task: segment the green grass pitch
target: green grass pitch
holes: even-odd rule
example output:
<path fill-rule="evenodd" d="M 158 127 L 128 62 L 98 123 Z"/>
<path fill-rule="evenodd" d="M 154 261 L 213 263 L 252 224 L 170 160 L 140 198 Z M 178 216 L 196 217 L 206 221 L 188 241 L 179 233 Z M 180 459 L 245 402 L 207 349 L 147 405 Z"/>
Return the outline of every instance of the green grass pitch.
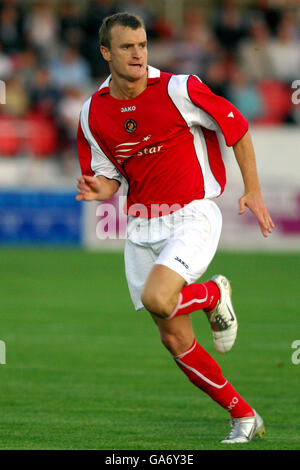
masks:
<path fill-rule="evenodd" d="M 6 345 L 6 364 L 0 365 L 1 389 L 0 449 L 155 449 L 180 450 L 229 449 L 219 442 L 229 431 L 228 413 L 190 383 L 161 344 L 154 324 L 147 312 L 135 312 L 131 304 L 124 274 L 123 253 L 88 252 L 75 250 L 1 249 L 1 305 L 0 338 Z M 235 445 L 234 449 L 300 449 L 300 396 L 299 392 L 300 366 L 292 363 L 292 341 L 300 340 L 299 317 L 299 288 L 300 254 L 218 253 L 205 276 L 205 280 L 219 271 L 232 280 L 233 301 L 239 320 L 239 335 L 233 350 L 223 356 L 214 351 L 209 323 L 202 312 L 194 312 L 192 317 L 198 340 L 221 365 L 224 375 L 265 419 L 266 435 L 247 444 Z"/>

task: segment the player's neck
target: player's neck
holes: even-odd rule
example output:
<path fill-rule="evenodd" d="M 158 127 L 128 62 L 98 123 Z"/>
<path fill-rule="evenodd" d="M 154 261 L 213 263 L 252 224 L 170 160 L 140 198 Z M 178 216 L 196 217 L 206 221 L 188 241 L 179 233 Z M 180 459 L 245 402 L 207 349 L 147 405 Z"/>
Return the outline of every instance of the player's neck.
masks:
<path fill-rule="evenodd" d="M 130 99 L 134 98 L 140 94 L 146 89 L 147 86 L 148 76 L 147 72 L 144 77 L 137 81 L 131 82 L 125 79 L 114 74 L 112 76 L 109 86 L 111 96 L 117 99 Z"/>

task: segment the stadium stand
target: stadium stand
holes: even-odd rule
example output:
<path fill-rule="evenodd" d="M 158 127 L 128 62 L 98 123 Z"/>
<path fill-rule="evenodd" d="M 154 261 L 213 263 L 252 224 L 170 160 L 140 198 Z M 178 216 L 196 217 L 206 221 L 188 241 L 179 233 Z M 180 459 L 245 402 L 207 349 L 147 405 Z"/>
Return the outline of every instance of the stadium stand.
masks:
<path fill-rule="evenodd" d="M 10 158 L 25 154 L 39 158 L 62 158 L 67 154 L 76 160 L 76 149 L 74 145 L 78 115 L 81 103 L 96 89 L 107 73 L 107 66 L 99 54 L 98 29 L 103 17 L 116 12 L 126 10 L 141 15 L 147 27 L 150 46 L 149 62 L 156 67 L 176 73 L 197 73 L 215 92 L 231 99 L 244 113 L 251 124 L 270 125 L 290 124 L 299 125 L 299 116 L 294 111 L 290 96 L 292 79 L 300 78 L 300 15 L 293 2 L 262 0 L 239 2 L 232 0 L 222 0 L 209 2 L 183 1 L 182 21 L 178 23 L 166 14 L 166 9 L 146 0 L 128 0 L 124 1 L 100 0 L 50 2 L 11 0 L 3 0 L 0 5 L 0 79 L 6 82 L 6 104 L 0 106 L 0 156 Z M 64 106 L 69 106 L 74 116 L 64 110 Z"/>

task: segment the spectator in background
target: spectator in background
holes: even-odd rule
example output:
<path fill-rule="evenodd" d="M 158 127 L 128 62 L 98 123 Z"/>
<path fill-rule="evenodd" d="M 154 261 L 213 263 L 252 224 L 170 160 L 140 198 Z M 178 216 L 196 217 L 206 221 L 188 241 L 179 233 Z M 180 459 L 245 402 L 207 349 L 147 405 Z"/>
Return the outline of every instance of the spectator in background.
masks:
<path fill-rule="evenodd" d="M 76 139 L 77 133 L 78 121 L 81 109 L 84 102 L 88 98 L 88 93 L 86 93 L 81 89 L 74 87 L 66 87 L 64 91 L 62 98 L 57 109 L 57 117 L 59 125 L 60 135 L 60 153 L 63 160 L 64 172 L 67 174 L 72 174 L 75 169 L 74 165 L 78 162 L 73 158 L 77 153 L 77 144 Z"/>
<path fill-rule="evenodd" d="M 282 12 L 281 8 L 276 3 L 269 0 L 255 0 L 254 2 L 249 4 L 245 14 L 250 18 L 250 22 L 264 22 L 267 26 L 272 36 L 276 35 L 277 28 L 281 18 Z"/>
<path fill-rule="evenodd" d="M 7 79 L 12 75 L 13 71 L 13 62 L 10 56 L 4 53 L 3 50 L 3 46 L 1 42 L 0 43 L 0 80 L 5 80 Z"/>
<path fill-rule="evenodd" d="M 74 47 L 67 47 L 62 54 L 61 57 L 53 61 L 50 65 L 51 76 L 53 80 L 54 85 L 61 89 L 67 86 L 73 86 L 77 87 L 84 86 L 89 86 L 91 80 L 90 67 L 88 63 L 79 53 L 78 49 Z"/>
<path fill-rule="evenodd" d="M 176 48 L 174 44 L 174 40 L 167 37 L 157 39 L 153 39 L 149 42 L 151 45 L 149 52 L 149 62 L 155 67 L 161 70 L 167 70 L 174 71 L 176 68 Z"/>
<path fill-rule="evenodd" d="M 82 47 L 84 36 L 82 14 L 79 2 L 75 2 L 69 0 L 63 3 L 59 19 L 59 33 L 60 41 L 65 44 L 76 47 L 80 49 Z"/>
<path fill-rule="evenodd" d="M 4 51 L 9 54 L 14 54 L 20 49 L 21 45 L 21 20 L 18 16 L 18 9 L 12 4 L 8 3 L 3 5 L 0 14 L 0 42 L 2 43 Z"/>
<path fill-rule="evenodd" d="M 209 87 L 214 94 L 220 95 L 228 99 L 228 76 L 227 71 L 225 65 L 223 61 L 216 61 L 211 63 L 208 67 L 206 71 L 205 78 L 205 82 Z"/>
<path fill-rule="evenodd" d="M 33 50 L 28 47 L 21 52 L 14 55 L 13 61 L 16 75 L 21 79 L 25 87 L 29 91 L 33 84 L 36 70 L 39 66 L 38 58 L 36 54 Z"/>
<path fill-rule="evenodd" d="M 215 40 L 213 32 L 208 22 L 205 14 L 203 10 L 197 6 L 192 6 L 187 9 L 184 20 L 184 29 L 188 38 L 191 42 L 198 43 L 204 51 L 208 49 L 211 42 Z"/>
<path fill-rule="evenodd" d="M 229 51 L 227 52 L 234 54 L 240 41 L 247 36 L 247 22 L 242 10 L 235 0 L 221 0 L 218 7 L 214 9 L 212 19 L 215 33 L 221 45 Z"/>
<path fill-rule="evenodd" d="M 91 73 L 93 77 L 97 77 L 105 75 L 106 71 L 106 65 L 99 51 L 99 43 L 98 34 L 99 26 L 105 17 L 117 12 L 114 0 L 93 0 L 88 3 L 88 5 L 83 27 L 85 38 L 83 42 L 82 53 L 89 63 L 91 68 Z"/>
<path fill-rule="evenodd" d="M 153 38 L 151 39 L 162 39 L 160 40 L 168 39 L 170 40 L 175 38 L 176 30 L 176 25 L 167 19 L 161 16 L 157 16 L 154 21 L 152 27 L 152 32 Z"/>
<path fill-rule="evenodd" d="M 156 16 L 154 23 L 152 25 L 152 38 L 148 38 L 148 41 L 151 46 L 148 51 L 150 57 L 150 61 L 153 65 L 155 67 L 162 70 L 168 70 L 172 71 L 175 70 L 176 58 L 176 48 L 175 43 L 176 29 L 175 25 L 168 20 L 161 16 Z"/>
<path fill-rule="evenodd" d="M 191 74 L 200 75 L 203 70 L 201 65 L 204 59 L 204 55 L 200 45 L 191 38 L 187 32 L 176 44 L 174 48 L 175 52 L 174 56 L 175 60 L 173 72 L 177 74 L 180 74 L 184 72 L 184 70 L 189 70 Z"/>
<path fill-rule="evenodd" d="M 245 73 L 240 67 L 236 66 L 234 70 L 231 72 L 228 90 L 228 98 L 238 108 L 248 121 L 252 121 L 257 118 L 262 114 L 263 110 L 263 105 L 259 90 L 254 83 L 250 81 L 248 77 Z"/>
<path fill-rule="evenodd" d="M 56 114 L 56 109 L 60 99 L 61 95 L 56 87 L 52 85 L 50 74 L 47 68 L 41 67 L 35 71 L 34 81 L 31 83 L 30 92 L 31 105 L 34 112 L 44 117 L 54 118 Z"/>
<path fill-rule="evenodd" d="M 294 80 L 300 77 L 300 40 L 297 39 L 297 25 L 294 16 L 286 15 L 282 19 L 278 27 L 278 36 L 270 43 L 270 53 L 274 67 L 274 76 L 278 79 L 289 85 Z"/>
<path fill-rule="evenodd" d="M 126 1 L 122 2 L 119 9 L 122 11 L 125 11 L 131 14 L 137 15 L 142 18 L 144 23 L 147 30 L 147 35 L 148 39 L 157 37 L 157 33 L 155 29 L 155 25 L 156 17 L 155 11 L 149 6 L 149 3 L 144 0 L 134 0 Z"/>
<path fill-rule="evenodd" d="M 176 67 L 174 71 L 177 74 L 184 73 L 188 69 L 193 74 L 203 76 L 207 65 L 211 61 L 217 59 L 220 52 L 218 44 L 212 30 L 209 26 L 206 18 L 202 10 L 195 6 L 188 8 L 188 9 L 185 15 L 183 28 L 181 37 L 175 47 Z"/>
<path fill-rule="evenodd" d="M 6 83 L 6 95 L 5 114 L 9 115 L 13 117 L 22 117 L 26 115 L 30 108 L 30 102 L 27 91 L 24 86 L 20 78 L 16 76 L 9 79 Z"/>
<path fill-rule="evenodd" d="M 53 54 L 57 48 L 58 30 L 58 19 L 54 12 L 51 4 L 47 2 L 48 3 L 39 2 L 32 7 L 34 8 L 28 8 L 24 25 L 24 30 L 28 38 L 29 45 L 39 52 L 43 57 L 47 58 Z"/>
<path fill-rule="evenodd" d="M 87 9 L 85 21 L 85 32 L 88 39 L 98 38 L 99 25 L 103 19 L 112 12 L 115 12 L 117 9 L 115 5 L 115 0 L 92 0 L 87 4 Z"/>
<path fill-rule="evenodd" d="M 63 96 L 58 107 L 58 114 L 61 121 L 66 129 L 69 136 L 70 141 L 72 141 L 74 145 L 74 148 L 76 148 L 76 139 L 78 124 L 79 115 L 84 102 L 87 98 L 88 94 L 83 92 L 82 89 L 74 87 L 65 88 Z"/>
<path fill-rule="evenodd" d="M 274 66 L 270 48 L 270 32 L 265 22 L 259 20 L 252 23 L 249 30 L 250 37 L 244 40 L 241 44 L 238 50 L 238 55 L 240 63 L 246 75 L 252 80 L 258 81 L 264 79 L 274 76 Z"/>

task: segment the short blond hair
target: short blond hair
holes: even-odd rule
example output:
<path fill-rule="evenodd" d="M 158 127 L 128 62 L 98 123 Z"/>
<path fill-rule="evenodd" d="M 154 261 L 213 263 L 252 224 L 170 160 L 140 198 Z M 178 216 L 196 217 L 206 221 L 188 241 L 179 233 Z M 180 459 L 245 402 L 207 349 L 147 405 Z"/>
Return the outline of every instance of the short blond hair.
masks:
<path fill-rule="evenodd" d="M 100 28 L 99 29 L 99 33 L 100 45 L 105 47 L 110 48 L 111 37 L 110 32 L 113 26 L 118 25 L 125 26 L 123 27 L 128 27 L 135 30 L 139 28 L 145 28 L 144 22 L 139 16 L 131 14 L 126 12 L 118 13 L 113 15 L 109 16 L 104 19 Z"/>

